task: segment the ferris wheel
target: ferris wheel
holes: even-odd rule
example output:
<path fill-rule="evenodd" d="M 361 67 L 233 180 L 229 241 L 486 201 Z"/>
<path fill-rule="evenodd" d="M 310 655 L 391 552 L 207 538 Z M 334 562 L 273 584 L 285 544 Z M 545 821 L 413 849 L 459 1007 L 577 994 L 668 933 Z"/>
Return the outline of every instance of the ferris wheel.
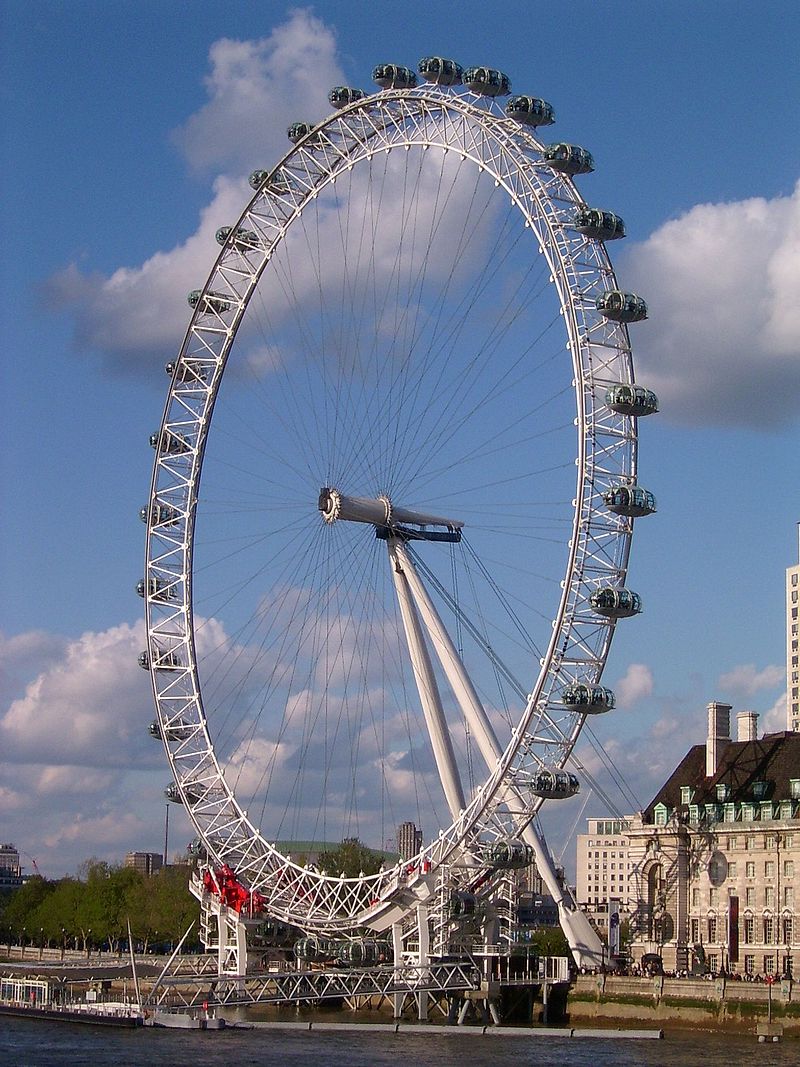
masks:
<path fill-rule="evenodd" d="M 626 578 L 633 520 L 656 510 L 653 495 L 637 483 L 637 424 L 658 407 L 655 395 L 635 382 L 627 324 L 647 318 L 644 300 L 619 288 L 605 245 L 625 233 L 621 218 L 585 202 L 572 179 L 593 169 L 592 155 L 579 145 L 539 140 L 555 117 L 550 103 L 514 94 L 504 73 L 434 57 L 420 61 L 419 74 L 392 64 L 374 69 L 375 93 L 337 86 L 328 96 L 335 111 L 320 123 L 295 122 L 284 158 L 251 174 L 252 195 L 239 217 L 216 233 L 221 249 L 204 285 L 188 295 L 193 315 L 171 374 L 147 507 L 146 573 L 138 589 L 146 602 L 148 644 L 139 661 L 149 671 L 158 715 L 150 730 L 164 745 L 174 777 L 167 794 L 185 804 L 212 873 L 225 867 L 269 915 L 306 931 L 347 936 L 360 929 L 384 930 L 436 894 L 445 870 L 450 890 L 483 891 L 508 868 L 536 860 L 547 867 L 532 820 L 545 800 L 572 796 L 580 785 L 567 764 L 586 717 L 611 711 L 615 695 L 600 682 L 616 622 L 642 609 Z M 354 839 L 384 847 L 404 822 L 421 828 L 412 855 L 367 874 L 328 870 L 307 858 L 315 843 Z"/>

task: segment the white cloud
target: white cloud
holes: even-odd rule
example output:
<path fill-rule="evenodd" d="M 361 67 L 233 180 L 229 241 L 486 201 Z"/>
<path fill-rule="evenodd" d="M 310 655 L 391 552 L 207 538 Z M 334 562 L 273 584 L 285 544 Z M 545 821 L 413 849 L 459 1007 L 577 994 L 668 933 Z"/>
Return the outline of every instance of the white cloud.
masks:
<path fill-rule="evenodd" d="M 724 689 L 739 697 L 748 697 L 766 689 L 771 689 L 783 683 L 785 676 L 785 669 L 778 665 L 770 665 L 758 671 L 754 664 L 738 665 L 730 671 L 720 676 L 719 685 Z"/>
<path fill-rule="evenodd" d="M 784 691 L 776 700 L 770 709 L 760 717 L 760 735 L 771 733 L 785 731 L 787 722 L 787 693 Z"/>
<path fill-rule="evenodd" d="M 663 224 L 649 239 L 629 250 L 624 285 L 641 293 L 649 301 L 651 321 L 633 328 L 639 380 L 658 393 L 665 416 L 676 422 L 704 425 L 711 423 L 768 428 L 797 418 L 800 384 L 800 322 L 800 182 L 792 195 L 773 199 L 755 198 L 737 202 L 699 205 L 677 219 Z"/>
<path fill-rule="evenodd" d="M 194 168 L 217 166 L 243 173 L 280 157 L 287 150 L 286 129 L 295 120 L 316 122 L 331 108 L 326 99 L 329 89 L 344 80 L 336 55 L 336 41 L 333 31 L 306 8 L 295 11 L 267 37 L 257 40 L 219 39 L 210 49 L 211 72 L 205 81 L 209 97 L 207 104 L 174 133 L 174 138 Z"/>
<path fill-rule="evenodd" d="M 627 672 L 614 686 L 618 706 L 624 708 L 629 707 L 644 698 L 652 695 L 654 686 L 652 671 L 647 665 L 634 663 L 629 665 Z"/>

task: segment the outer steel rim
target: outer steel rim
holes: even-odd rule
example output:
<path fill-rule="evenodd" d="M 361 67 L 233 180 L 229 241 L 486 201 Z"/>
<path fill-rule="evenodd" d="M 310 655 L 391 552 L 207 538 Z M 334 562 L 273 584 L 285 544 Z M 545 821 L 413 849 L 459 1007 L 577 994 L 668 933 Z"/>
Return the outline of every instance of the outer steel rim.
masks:
<path fill-rule="evenodd" d="M 465 839 L 516 838 L 543 802 L 526 788 L 540 767 L 563 768 L 578 736 L 585 717 L 561 703 L 558 695 L 569 682 L 599 683 L 615 624 L 590 611 L 589 595 L 600 586 L 624 584 L 633 520 L 608 512 L 601 495 L 612 484 L 636 482 L 636 420 L 605 407 L 605 388 L 618 382 L 634 382 L 627 327 L 603 318 L 594 305 L 598 293 L 618 287 L 603 243 L 583 237 L 570 225 L 576 209 L 585 205 L 571 180 L 542 163 L 542 145 L 528 129 L 505 117 L 496 103 L 465 91 L 428 85 L 408 90 L 385 90 L 361 99 L 326 119 L 286 154 L 276 169 L 285 183 L 275 191 L 262 184 L 236 224 L 259 234 L 259 247 L 244 255 L 223 247 L 202 294 L 223 294 L 230 307 L 222 311 L 198 302 L 177 360 L 160 429 L 152 480 L 146 551 L 148 656 L 158 720 L 169 762 L 188 813 L 215 864 L 228 863 L 246 885 L 266 895 L 270 914 L 311 930 L 346 932 L 393 903 L 404 879 L 400 868 L 356 880 L 331 877 L 298 866 L 275 849 L 248 819 L 225 780 L 210 739 L 199 684 L 193 631 L 192 556 L 196 506 L 206 439 L 224 367 L 249 300 L 278 242 L 311 199 L 342 170 L 379 151 L 414 145 L 456 150 L 489 173 L 523 216 L 548 262 L 561 305 L 573 369 L 577 425 L 576 488 L 569 562 L 550 644 L 518 725 L 501 761 L 458 819 L 423 850 L 430 873 L 449 860 Z M 168 584 L 176 597 L 167 603 L 152 595 L 155 581 Z M 522 802 L 511 814 L 501 797 L 510 787 Z M 178 515 L 168 523 L 157 521 L 164 505 Z"/>

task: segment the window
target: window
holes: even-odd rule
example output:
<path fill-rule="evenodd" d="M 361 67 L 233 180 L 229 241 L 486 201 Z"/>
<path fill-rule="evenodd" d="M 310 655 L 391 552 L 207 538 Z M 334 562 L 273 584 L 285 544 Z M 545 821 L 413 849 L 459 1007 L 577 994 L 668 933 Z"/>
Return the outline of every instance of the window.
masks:
<path fill-rule="evenodd" d="M 747 861 L 745 865 L 745 871 L 746 877 L 751 878 L 755 877 L 755 861 Z"/>
<path fill-rule="evenodd" d="M 731 835 L 729 839 L 728 845 L 729 849 L 734 850 L 738 848 L 738 842 L 736 836 Z"/>
<path fill-rule="evenodd" d="M 750 944 L 754 943 L 754 918 L 751 916 L 745 916 L 744 922 L 743 939 L 745 944 Z"/>
<path fill-rule="evenodd" d="M 692 907 L 697 909 L 700 905 L 700 892 L 699 888 L 692 888 Z"/>
<path fill-rule="evenodd" d="M 783 873 L 784 877 L 788 878 L 792 878 L 794 874 L 794 866 L 792 860 L 785 860 L 783 864 Z"/>
<path fill-rule="evenodd" d="M 796 779 L 790 779 L 790 795 L 792 799 L 800 799 L 800 778 Z"/>
<path fill-rule="evenodd" d="M 785 886 L 783 889 L 783 905 L 791 907 L 794 903 L 794 888 L 791 886 Z"/>
<path fill-rule="evenodd" d="M 718 903 L 718 890 L 715 888 L 711 888 L 709 891 L 709 904 L 712 906 L 716 906 Z"/>
<path fill-rule="evenodd" d="M 680 790 L 681 800 L 681 805 L 687 805 L 691 803 L 693 791 L 690 786 L 682 786 Z"/>
<path fill-rule="evenodd" d="M 700 920 L 695 918 L 691 919 L 691 940 L 694 945 L 700 942 Z"/>
<path fill-rule="evenodd" d="M 765 834 L 764 845 L 765 849 L 774 849 L 776 846 L 776 838 L 774 834 Z"/>
<path fill-rule="evenodd" d="M 728 877 L 731 879 L 737 879 L 737 862 L 729 862 L 728 867 Z"/>
<path fill-rule="evenodd" d="M 751 975 L 755 973 L 755 955 L 745 955 L 744 960 L 744 970 L 746 974 Z"/>
<path fill-rule="evenodd" d="M 748 835 L 745 839 L 745 848 L 748 850 L 754 850 L 756 846 L 756 842 L 755 835 Z M 743 805 L 743 810 L 745 806 L 746 807 L 753 807 L 748 805 Z M 752 814 L 750 817 L 752 818 Z M 743 815 L 744 818 L 744 812 Z"/>
<path fill-rule="evenodd" d="M 717 940 L 717 920 L 715 916 L 709 916 L 707 921 L 708 935 L 707 939 L 709 943 L 715 943 Z"/>
<path fill-rule="evenodd" d="M 774 940 L 774 922 L 772 916 L 765 916 L 763 920 L 763 944 L 772 944 Z"/>
<path fill-rule="evenodd" d="M 772 879 L 774 878 L 774 874 L 775 866 L 774 861 L 770 860 L 766 860 L 764 866 L 764 870 L 765 878 Z"/>
<path fill-rule="evenodd" d="M 716 786 L 716 796 L 717 800 L 723 802 L 727 800 L 728 792 L 728 786 L 723 783 L 718 783 Z"/>
<path fill-rule="evenodd" d="M 755 906 L 755 888 L 751 886 L 746 888 L 745 893 L 745 901 L 746 905 L 751 906 Z"/>
<path fill-rule="evenodd" d="M 717 972 L 719 967 L 719 956 L 715 953 L 710 953 L 707 957 L 707 965 L 710 972 L 713 973 Z"/>
<path fill-rule="evenodd" d="M 763 960 L 763 972 L 768 975 L 773 975 L 775 972 L 775 959 L 774 955 L 764 955 Z"/>
<path fill-rule="evenodd" d="M 764 902 L 765 906 L 770 907 L 774 906 L 774 886 L 767 886 L 764 890 Z"/>

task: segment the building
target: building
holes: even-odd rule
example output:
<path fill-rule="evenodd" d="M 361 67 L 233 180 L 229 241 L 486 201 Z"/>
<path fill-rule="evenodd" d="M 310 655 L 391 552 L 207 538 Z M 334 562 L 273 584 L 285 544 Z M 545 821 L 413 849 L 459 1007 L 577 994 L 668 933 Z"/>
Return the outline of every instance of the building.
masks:
<path fill-rule="evenodd" d="M 163 858 L 162 854 L 146 852 L 127 852 L 125 859 L 125 866 L 129 868 L 133 868 L 143 875 L 151 876 L 161 869 L 163 865 Z"/>
<path fill-rule="evenodd" d="M 786 574 L 786 657 L 787 679 L 787 730 L 800 733 L 800 669 L 798 665 L 798 646 L 800 621 L 798 616 L 800 585 L 800 524 L 798 524 L 798 564 L 787 569 Z"/>
<path fill-rule="evenodd" d="M 619 900 L 622 907 L 626 908 L 629 894 L 630 870 L 628 827 L 633 817 L 629 816 L 622 819 L 587 819 L 587 833 L 577 835 L 576 885 L 577 903 L 589 910 L 599 905 L 605 906 L 610 899 Z"/>
<path fill-rule="evenodd" d="M 12 843 L 0 844 L 0 889 L 17 888 L 23 884 L 19 853 Z"/>
<path fill-rule="evenodd" d="M 765 974 L 792 974 L 800 951 L 800 933 L 794 910 L 800 902 L 800 733 L 786 732 L 757 737 L 757 714 L 747 711 L 738 714 L 737 740 L 730 739 L 730 704 L 709 703 L 706 743 L 693 746 L 644 811 L 631 820 L 628 831 L 633 907 L 631 952 L 634 963 L 650 952 L 659 955 L 665 970 Z"/>
<path fill-rule="evenodd" d="M 398 825 L 397 832 L 397 850 L 402 859 L 406 860 L 410 859 L 418 853 L 422 847 L 423 837 L 422 831 L 417 829 L 416 825 L 412 822 L 408 821 Z"/>

